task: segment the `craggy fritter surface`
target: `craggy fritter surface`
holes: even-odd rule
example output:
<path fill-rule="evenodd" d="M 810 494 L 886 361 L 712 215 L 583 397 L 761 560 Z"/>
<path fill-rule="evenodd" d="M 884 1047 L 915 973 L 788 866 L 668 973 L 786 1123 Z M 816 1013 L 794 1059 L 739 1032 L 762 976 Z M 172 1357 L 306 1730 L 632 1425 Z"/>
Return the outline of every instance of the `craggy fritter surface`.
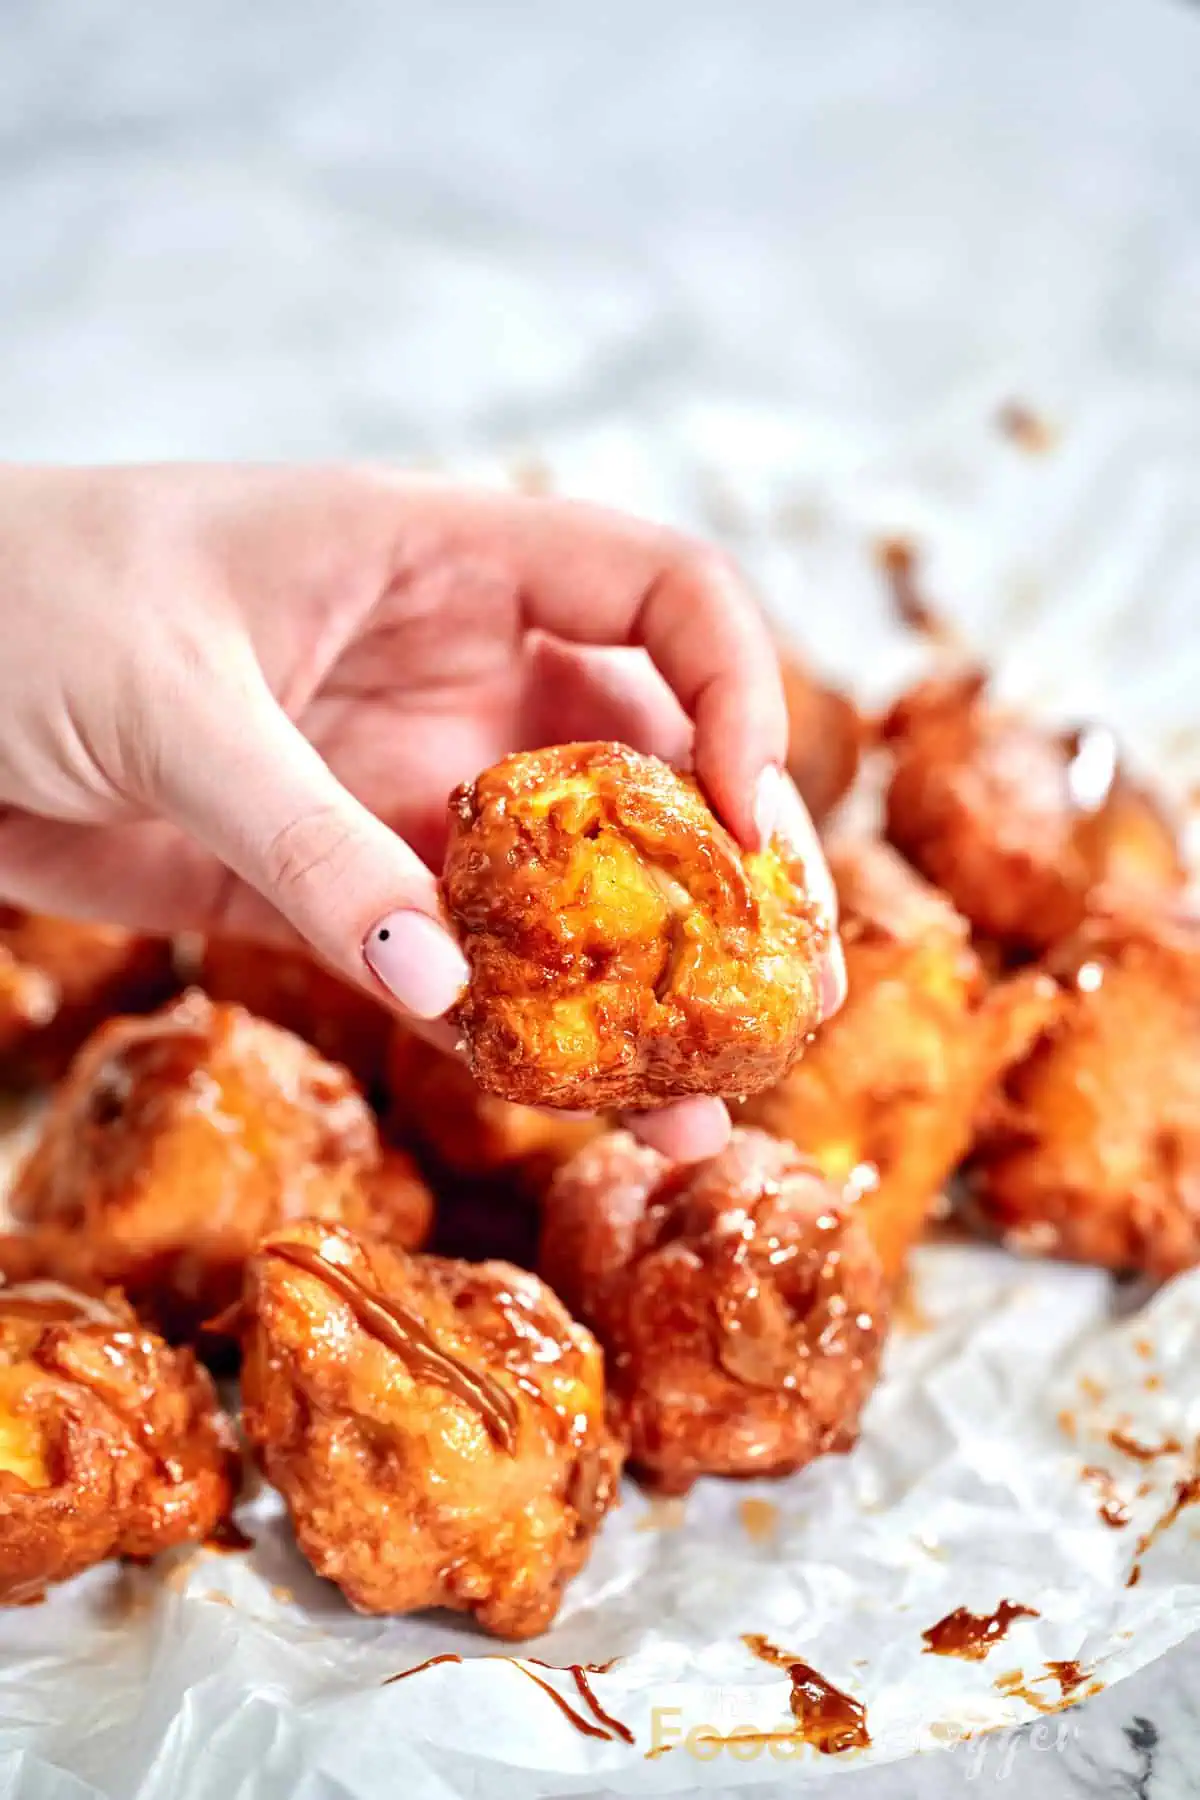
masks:
<path fill-rule="evenodd" d="M 330 1060 L 345 1065 L 364 1089 L 373 1090 L 381 1079 L 393 1019 L 382 1005 L 299 951 L 280 950 L 237 939 L 209 939 L 203 950 L 195 979 L 214 1000 L 235 1003 L 304 1039 Z"/>
<path fill-rule="evenodd" d="M 927 878 L 943 889 L 978 932 L 1017 950 L 1041 950 L 1074 929 L 1103 890 L 1133 894 L 1170 893 L 1183 881 L 1176 834 L 1157 799 L 1122 772 L 1110 732 L 1101 727 L 1060 733 L 987 701 L 983 674 L 971 671 L 928 680 L 897 701 L 882 728 L 896 755 L 886 805 L 887 835 Z"/>
<path fill-rule="evenodd" d="M 234 1498 L 237 1467 L 232 1428 L 219 1409 L 212 1383 L 189 1349 L 173 1350 L 138 1321 L 120 1294 L 85 1296 L 50 1281 L 0 1288 L 0 1604 L 35 1600 L 49 1587 L 111 1556 L 145 1557 L 207 1536 L 227 1513 Z"/>
<path fill-rule="evenodd" d="M 820 964 L 826 932 L 804 891 L 802 867 L 777 837 L 764 853 L 744 855 L 710 811 L 695 781 L 620 745 L 574 744 L 510 757 L 451 796 L 452 830 L 442 886 L 471 969 L 471 982 L 455 1013 L 477 1081 L 489 1092 L 519 1103 L 573 1108 L 650 1107 L 687 1093 L 745 1095 L 776 1081 L 796 1058 L 819 1016 Z"/>
<path fill-rule="evenodd" d="M 45 917 L 0 904 L 0 1081 L 22 1082 L 55 1080 L 87 1035 L 111 1013 L 137 1011 L 159 1004 L 175 987 L 171 949 L 166 941 L 136 936 L 120 928 Z"/>
<path fill-rule="evenodd" d="M 1006 1046 L 1012 983 L 989 991 L 964 918 L 884 843 L 863 840 L 830 849 L 829 858 L 839 897 L 840 929 L 847 965 L 848 997 L 840 1012 L 821 1026 L 804 1057 L 777 1086 L 747 1101 L 738 1113 L 741 1120 L 801 1146 L 831 1182 L 857 1196 L 857 1208 L 890 1277 L 900 1274 L 909 1249 L 937 1205 L 945 1183 L 970 1145 L 978 1107 Z"/>
<path fill-rule="evenodd" d="M 789 720 L 788 770 L 813 819 L 820 824 L 853 785 L 867 737 L 866 722 L 849 696 L 820 682 L 789 650 L 781 649 L 780 663 Z"/>
<path fill-rule="evenodd" d="M 498 1181 L 534 1198 L 542 1193 L 558 1167 L 603 1129 L 596 1119 L 566 1117 L 536 1108 L 517 1105 L 482 1090 L 463 1060 L 437 1048 L 402 1026 L 396 1027 L 387 1060 L 388 1126 L 401 1142 L 410 1142 L 432 1157 L 438 1171 L 483 1182 Z"/>
<path fill-rule="evenodd" d="M 1167 1277 L 1200 1261 L 1200 919 L 1143 909 L 1089 919 L 1074 937 L 1055 949 L 1044 964 L 1042 1007 L 1013 1051 L 1004 1081 L 993 1099 L 969 1168 L 971 1207 L 1011 1248 Z"/>
<path fill-rule="evenodd" d="M 156 1015 L 109 1021 L 84 1047 L 54 1097 L 40 1137 L 16 1180 L 11 1206 L 33 1235 L 42 1270 L 66 1280 L 121 1285 L 137 1308 L 173 1338 L 186 1338 L 239 1297 L 245 1261 L 264 1233 L 294 1217 L 313 1215 L 384 1232 L 406 1245 L 421 1242 L 429 1228 L 429 1190 L 407 1157 L 381 1152 L 373 1116 L 345 1070 L 320 1058 L 305 1042 L 233 1006 L 215 1005 L 194 991 Z"/>
<path fill-rule="evenodd" d="M 602 1516 L 614 1500 L 622 1456 L 605 1422 L 602 1358 L 595 1342 L 537 1277 L 500 1262 L 473 1264 L 401 1253 L 309 1221 L 269 1239 L 250 1264 L 244 1310 L 243 1423 L 269 1478 L 286 1498 L 300 1547 L 318 1573 L 336 1582 L 354 1607 L 366 1613 L 402 1613 L 436 1605 L 468 1612 L 488 1631 L 509 1639 L 536 1635 L 554 1619 L 565 1584 L 583 1565 Z M 363 1316 L 362 1297 L 399 1309 L 399 1342 L 387 1342 L 389 1317 Z"/>
<path fill-rule="evenodd" d="M 856 1439 L 860 1410 L 875 1381 L 886 1320 L 886 1287 L 876 1253 L 854 1215 L 796 1147 L 752 1130 L 736 1130 L 726 1152 L 704 1164 L 676 1166 L 626 1133 L 612 1133 L 585 1149 L 559 1173 L 546 1200 L 538 1268 L 573 1311 L 594 1329 L 607 1355 L 611 1418 L 629 1442 L 631 1463 L 650 1484 L 665 1492 L 684 1492 L 702 1473 L 748 1476 L 791 1473 L 825 1451 L 848 1449 Z"/>

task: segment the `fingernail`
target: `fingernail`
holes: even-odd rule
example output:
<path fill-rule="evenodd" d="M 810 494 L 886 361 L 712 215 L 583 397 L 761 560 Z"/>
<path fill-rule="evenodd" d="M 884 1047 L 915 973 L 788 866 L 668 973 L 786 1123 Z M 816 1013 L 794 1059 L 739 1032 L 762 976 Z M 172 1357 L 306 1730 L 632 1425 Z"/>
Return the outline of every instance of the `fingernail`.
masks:
<path fill-rule="evenodd" d="M 848 979 L 844 954 L 840 941 L 835 935 L 822 963 L 820 986 L 820 1000 L 822 1021 L 832 1017 L 843 1006 L 848 990 Z"/>
<path fill-rule="evenodd" d="M 760 847 L 765 848 L 770 842 L 777 828 L 782 794 L 782 778 L 780 768 L 769 764 L 762 770 L 757 784 L 754 807 L 754 820 Z"/>
<path fill-rule="evenodd" d="M 371 971 L 408 1012 L 423 1019 L 436 1019 L 449 1010 L 468 981 L 469 971 L 465 958 L 446 930 L 426 914 L 413 910 L 399 910 L 385 916 L 369 931 L 363 946 L 363 956 Z"/>

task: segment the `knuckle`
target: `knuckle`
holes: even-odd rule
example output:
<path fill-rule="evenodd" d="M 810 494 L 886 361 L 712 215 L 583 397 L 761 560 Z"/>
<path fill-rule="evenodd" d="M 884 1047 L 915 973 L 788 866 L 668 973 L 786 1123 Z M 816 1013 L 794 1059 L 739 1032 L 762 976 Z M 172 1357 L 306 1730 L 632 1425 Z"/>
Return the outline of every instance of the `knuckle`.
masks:
<path fill-rule="evenodd" d="M 282 908 L 293 906 L 303 907 L 319 891 L 326 896 L 331 883 L 337 882 L 352 858 L 352 835 L 341 821 L 335 808 L 323 805 L 301 813 L 277 830 L 267 844 L 264 854 L 264 868 L 267 881 Z"/>

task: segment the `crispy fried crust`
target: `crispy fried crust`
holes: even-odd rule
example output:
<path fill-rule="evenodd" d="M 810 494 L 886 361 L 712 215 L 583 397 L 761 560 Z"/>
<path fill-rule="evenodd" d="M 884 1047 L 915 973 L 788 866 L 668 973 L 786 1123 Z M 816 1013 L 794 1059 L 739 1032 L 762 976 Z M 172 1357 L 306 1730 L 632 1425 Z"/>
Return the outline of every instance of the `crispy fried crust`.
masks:
<path fill-rule="evenodd" d="M 749 1100 L 739 1111 L 740 1120 L 800 1145 L 832 1183 L 858 1196 L 857 1209 L 891 1278 L 901 1273 L 907 1254 L 939 1200 L 944 1184 L 968 1148 L 982 1096 L 1005 1050 L 1012 983 L 989 993 L 963 917 L 883 843 L 862 840 L 830 850 L 830 866 L 837 886 L 849 992 L 842 1010 L 820 1028 L 805 1056 L 777 1086 Z"/>
<path fill-rule="evenodd" d="M 684 1492 L 699 1474 L 760 1475 L 791 1473 L 825 1451 L 848 1448 L 856 1438 L 860 1410 L 875 1381 L 887 1310 L 884 1277 L 866 1234 L 811 1162 L 792 1146 L 752 1130 L 738 1130 L 723 1154 L 706 1164 L 678 1167 L 625 1133 L 612 1133 L 582 1151 L 556 1178 L 546 1202 L 538 1268 L 571 1308 L 595 1329 L 607 1357 L 613 1419 L 629 1440 L 632 1463 L 652 1485 L 669 1492 Z"/>
<path fill-rule="evenodd" d="M 373 1089 L 381 1077 L 393 1021 L 382 1005 L 300 952 L 275 949 L 238 939 L 211 939 L 204 945 L 196 980 L 216 1001 L 235 1003 L 306 1040 L 326 1058 L 346 1066 L 365 1090 Z"/>
<path fill-rule="evenodd" d="M 1048 957 L 1042 976 L 1050 997 L 1010 1055 L 1006 1076 L 991 1105 L 968 1171 L 972 1208 L 1011 1248 L 1167 1277 L 1200 1261 L 1200 921 L 1166 911 L 1143 910 L 1095 917 Z"/>
<path fill-rule="evenodd" d="M 170 944 L 109 926 L 49 918 L 0 904 L 0 1082 L 53 1081 L 88 1034 L 111 1013 L 137 1011 L 159 1004 L 175 986 Z"/>
<path fill-rule="evenodd" d="M 737 1095 L 758 1091 L 790 1067 L 819 1017 L 819 971 L 825 932 L 804 892 L 802 867 L 777 838 L 765 852 L 744 857 L 707 806 L 696 784 L 658 761 L 613 744 L 580 744 L 509 757 L 451 798 L 452 831 L 443 884 L 446 903 L 471 968 L 471 982 L 455 1014 L 477 1081 L 485 1090 L 521 1104 L 577 1108 L 654 1107 L 685 1093 Z"/>
<path fill-rule="evenodd" d="M 535 1197 L 543 1191 L 557 1168 L 603 1128 L 596 1119 L 566 1117 L 532 1107 L 520 1106 L 483 1092 L 463 1060 L 437 1048 L 402 1026 L 396 1028 L 387 1058 L 388 1126 L 402 1142 L 412 1143 L 431 1156 L 440 1170 L 454 1176 L 511 1182 L 522 1192 Z"/>
<path fill-rule="evenodd" d="M 372 1115 L 347 1074 L 289 1033 L 195 992 L 147 1019 L 114 1019 L 93 1035 L 55 1095 L 39 1141 L 18 1176 L 11 1205 L 32 1233 L 43 1271 L 66 1279 L 122 1285 L 137 1308 L 174 1339 L 187 1337 L 239 1297 L 245 1260 L 264 1233 L 290 1218 L 312 1215 L 383 1231 L 408 1244 L 422 1241 L 430 1222 L 430 1197 L 413 1164 L 398 1151 L 382 1156 Z"/>
<path fill-rule="evenodd" d="M 1175 831 L 1157 798 L 1134 783 L 1121 769 L 1111 735 L 1102 728 L 1056 733 L 988 702 L 981 673 L 971 672 L 927 681 L 899 700 L 884 723 L 884 734 L 896 754 L 886 805 L 887 835 L 927 878 L 943 889 L 978 932 L 1017 949 L 1042 949 L 1074 929 L 1101 890 L 1147 895 L 1175 891 L 1184 878 Z"/>
<path fill-rule="evenodd" d="M 0 1604 L 28 1603 L 48 1587 L 114 1555 L 146 1557 L 209 1534 L 233 1504 L 237 1468 L 232 1428 L 219 1410 L 211 1381 L 188 1349 L 174 1350 L 140 1324 L 119 1294 L 89 1297 L 48 1281 L 0 1288 Z"/>
<path fill-rule="evenodd" d="M 789 721 L 787 768 L 814 820 L 820 824 L 853 785 L 868 734 L 863 717 L 848 695 L 821 683 L 807 667 L 786 650 L 781 650 L 780 661 Z"/>
<path fill-rule="evenodd" d="M 507 1639 L 534 1636 L 554 1618 L 565 1585 L 584 1563 L 602 1516 L 615 1499 L 621 1452 L 605 1423 L 601 1355 L 594 1341 L 535 1276 L 502 1263 L 471 1264 L 394 1252 L 338 1229 L 305 1222 L 269 1239 L 250 1264 L 244 1313 L 243 1420 L 268 1476 L 287 1500 L 300 1547 L 318 1572 L 337 1583 L 353 1606 L 366 1613 L 401 1613 L 436 1605 L 471 1613 L 485 1629 Z M 399 1310 L 401 1342 L 388 1341 L 387 1322 L 362 1311 L 362 1296 Z"/>

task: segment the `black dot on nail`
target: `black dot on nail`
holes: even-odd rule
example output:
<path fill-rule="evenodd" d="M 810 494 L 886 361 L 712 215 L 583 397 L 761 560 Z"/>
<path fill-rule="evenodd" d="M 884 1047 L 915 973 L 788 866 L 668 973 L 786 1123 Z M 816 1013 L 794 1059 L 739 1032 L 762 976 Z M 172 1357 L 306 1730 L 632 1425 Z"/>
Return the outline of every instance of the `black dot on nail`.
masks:
<path fill-rule="evenodd" d="M 387 941 L 390 936 L 390 928 L 383 927 L 379 929 L 377 933 L 377 939 L 381 942 Z"/>

